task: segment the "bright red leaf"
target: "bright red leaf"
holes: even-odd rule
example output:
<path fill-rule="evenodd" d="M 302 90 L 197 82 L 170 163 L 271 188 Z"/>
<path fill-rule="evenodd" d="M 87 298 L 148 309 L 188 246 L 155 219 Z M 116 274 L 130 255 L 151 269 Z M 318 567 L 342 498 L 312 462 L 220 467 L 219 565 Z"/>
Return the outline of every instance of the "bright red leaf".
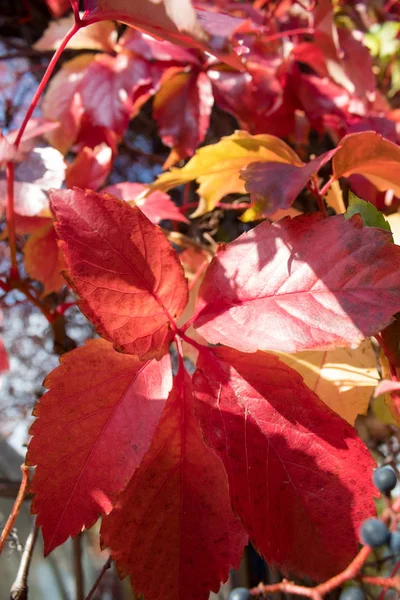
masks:
<path fill-rule="evenodd" d="M 188 223 L 188 219 L 181 213 L 176 205 L 172 201 L 169 195 L 164 192 L 156 190 L 150 192 L 143 197 L 143 193 L 149 189 L 144 184 L 128 182 L 123 182 L 108 186 L 101 191 L 105 192 L 126 201 L 133 206 L 138 206 L 147 217 L 151 221 L 156 224 L 163 220 L 170 220 Z"/>
<path fill-rule="evenodd" d="M 375 513 L 373 498 L 375 493 L 371 478 L 374 462 L 366 446 L 358 437 L 355 429 L 328 408 L 304 383 L 300 375 L 273 355 L 261 353 L 246 355 L 227 348 L 201 351 L 198 361 L 198 369 L 194 376 L 194 391 L 197 402 L 196 408 L 206 440 L 222 459 L 228 476 L 231 499 L 234 510 L 240 517 L 253 543 L 270 565 L 276 565 L 288 574 L 304 575 L 316 580 L 327 578 L 344 569 L 358 550 L 358 527 L 363 519 Z"/>
<path fill-rule="evenodd" d="M 116 348 L 124 352 L 136 354 L 142 359 L 159 358 L 167 352 L 169 344 L 174 335 L 174 321 L 182 312 L 187 302 L 188 294 L 187 283 L 177 254 L 170 245 L 161 230 L 150 222 L 140 209 L 109 195 L 76 189 L 65 191 L 51 191 L 51 204 L 57 219 L 56 229 L 62 241 L 61 246 L 68 268 L 67 277 L 72 287 L 80 298 L 79 305 L 82 311 L 96 326 L 100 334 L 113 343 Z"/>
<path fill-rule="evenodd" d="M 70 536 L 76 536 L 83 527 L 90 528 L 99 515 L 110 512 L 117 495 L 129 480 L 148 448 L 172 384 L 170 359 L 167 355 L 160 361 L 141 362 L 137 357 L 120 354 L 106 340 L 96 339 L 62 357 L 60 366 L 47 377 L 45 384 L 49 390 L 36 406 L 34 414 L 38 417 L 30 431 L 33 437 L 29 445 L 28 462 L 36 467 L 31 489 L 35 495 L 31 510 L 37 514 L 37 525 L 42 527 L 46 555 Z"/>
<path fill-rule="evenodd" d="M 327 349 L 337 346 L 348 346 L 376 333 L 391 322 L 393 314 L 400 310 L 400 248 L 392 244 L 389 232 L 364 226 L 358 214 L 348 221 L 341 215 L 324 219 L 319 213 L 290 218 L 271 224 L 266 221 L 226 246 L 221 246 L 209 267 L 199 292 L 199 306 L 201 310 L 194 324 L 200 333 L 211 343 L 221 343 L 245 352 L 252 352 L 258 349 L 292 352 L 315 349 Z"/>
<path fill-rule="evenodd" d="M 232 513 L 226 476 L 221 460 L 205 445 L 198 421 L 195 417 L 191 378 L 180 368 L 149 451 L 119 499 L 114 509 L 103 521 L 101 532 L 103 545 L 108 546 L 122 576 L 129 574 L 137 597 L 143 595 L 148 600 L 208 600 L 210 590 L 217 592 L 221 582 L 227 579 L 231 565 L 237 569 L 247 537 L 239 521 Z M 149 577 L 149 573 L 157 573 L 157 577 Z"/>
<path fill-rule="evenodd" d="M 209 124 L 210 116 L 214 100 L 210 81 L 205 73 L 177 71 L 162 84 L 161 90 L 155 96 L 153 107 L 153 113 L 159 127 L 159 134 L 165 144 L 173 149 L 164 167 L 168 168 L 178 161 L 192 155 L 200 143 L 204 140 Z M 177 115 L 181 116 L 177 119 Z"/>

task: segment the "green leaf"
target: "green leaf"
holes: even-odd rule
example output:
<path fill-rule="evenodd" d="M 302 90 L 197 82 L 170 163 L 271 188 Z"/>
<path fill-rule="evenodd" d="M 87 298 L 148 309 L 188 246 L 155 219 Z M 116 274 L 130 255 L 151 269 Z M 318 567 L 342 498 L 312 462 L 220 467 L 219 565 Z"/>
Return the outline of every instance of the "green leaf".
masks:
<path fill-rule="evenodd" d="M 375 206 L 369 202 L 363 200 L 350 191 L 349 196 L 349 203 L 347 211 L 344 218 L 349 219 L 356 214 L 360 214 L 363 220 L 364 225 L 371 227 L 376 227 L 387 230 L 391 233 L 391 228 L 389 223 L 381 212 L 377 210 Z"/>

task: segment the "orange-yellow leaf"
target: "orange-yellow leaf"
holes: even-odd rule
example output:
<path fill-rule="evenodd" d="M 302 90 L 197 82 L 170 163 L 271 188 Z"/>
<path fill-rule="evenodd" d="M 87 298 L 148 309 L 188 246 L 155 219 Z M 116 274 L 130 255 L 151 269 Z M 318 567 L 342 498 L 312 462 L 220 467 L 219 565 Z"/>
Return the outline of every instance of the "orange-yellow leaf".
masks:
<path fill-rule="evenodd" d="M 299 157 L 287 144 L 275 136 L 263 134 L 253 136 L 244 131 L 237 131 L 230 136 L 224 137 L 217 143 L 200 148 L 192 159 L 181 169 L 175 168 L 159 176 L 151 188 L 164 191 L 196 179 L 199 185 L 198 192 L 200 199 L 199 207 L 192 216 L 199 216 L 214 209 L 218 202 L 226 195 L 232 193 L 245 193 L 245 181 L 240 177 L 241 169 L 253 162 L 258 161 L 286 163 L 300 166 L 304 165 Z"/>
<path fill-rule="evenodd" d="M 339 146 L 332 161 L 334 178 L 338 179 L 343 176 L 347 177 L 353 174 L 362 174 L 381 191 L 392 189 L 396 195 L 400 196 L 400 147 L 372 131 L 366 131 L 345 136 Z"/>
<path fill-rule="evenodd" d="M 280 359 L 301 374 L 306 384 L 334 411 L 347 420 L 350 424 L 354 424 L 357 415 L 366 413 L 370 400 L 379 381 L 379 376 L 376 365 L 376 358 L 369 340 L 365 340 L 357 349 L 345 348 L 339 348 L 329 351 L 308 351 L 291 354 L 277 353 Z"/>

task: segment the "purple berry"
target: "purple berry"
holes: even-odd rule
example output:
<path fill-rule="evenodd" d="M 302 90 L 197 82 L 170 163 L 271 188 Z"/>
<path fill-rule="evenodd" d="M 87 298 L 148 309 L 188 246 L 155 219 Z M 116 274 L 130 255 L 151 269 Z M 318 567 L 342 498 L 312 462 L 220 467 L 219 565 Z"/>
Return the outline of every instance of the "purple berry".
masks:
<path fill-rule="evenodd" d="M 367 520 L 362 524 L 360 533 L 363 543 L 372 547 L 378 547 L 388 543 L 390 538 L 390 533 L 386 525 L 380 520 L 375 518 L 372 518 Z"/>

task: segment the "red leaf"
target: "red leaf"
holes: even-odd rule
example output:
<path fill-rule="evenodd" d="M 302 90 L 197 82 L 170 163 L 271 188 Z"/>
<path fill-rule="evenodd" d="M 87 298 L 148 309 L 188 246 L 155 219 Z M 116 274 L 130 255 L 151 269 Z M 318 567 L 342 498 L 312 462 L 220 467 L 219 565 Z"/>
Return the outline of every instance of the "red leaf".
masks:
<path fill-rule="evenodd" d="M 200 62 L 194 51 L 181 47 L 173 43 L 163 40 L 158 39 L 131 28 L 127 28 L 121 37 L 118 42 L 120 46 L 127 50 L 133 51 L 137 55 L 148 61 L 169 63 L 174 64 L 183 64 L 186 66 L 190 64 L 199 66 Z"/>
<path fill-rule="evenodd" d="M 248 233 L 242 235 L 233 242 L 220 248 L 209 267 L 199 292 L 199 314 L 195 322 L 196 329 L 211 343 L 222 343 L 245 352 L 252 352 L 258 349 L 292 352 L 315 349 L 327 349 L 337 346 L 348 346 L 376 333 L 391 322 L 392 315 L 400 310 L 399 276 L 400 272 L 400 248 L 390 243 L 390 235 L 382 230 L 364 226 L 358 215 L 347 221 L 342 214 L 324 219 L 319 213 L 291 218 L 287 218 L 275 223 L 264 222 Z"/>
<path fill-rule="evenodd" d="M 292 572 L 318 580 L 325 579 L 344 569 L 358 551 L 358 527 L 363 519 L 375 513 L 373 498 L 376 494 L 371 479 L 374 462 L 364 443 L 358 438 L 356 430 L 327 407 L 304 383 L 300 375 L 273 355 L 261 353 L 244 355 L 227 348 L 201 351 L 194 379 L 196 409 L 207 441 L 223 460 L 228 476 L 231 499 L 234 509 L 240 517 L 252 541 L 270 565 L 276 565 L 287 574 Z"/>
<path fill-rule="evenodd" d="M 137 205 L 150 221 L 157 224 L 162 220 L 167 220 L 180 221 L 185 223 L 189 222 L 172 201 L 169 195 L 164 192 L 156 190 L 149 193 L 144 197 L 140 197 L 148 188 L 144 184 L 127 182 L 123 182 L 108 186 L 101 191 L 105 192 L 126 201 L 133 206 Z"/>
<path fill-rule="evenodd" d="M 92 16 L 96 20 L 103 19 L 118 20 L 147 33 L 185 46 L 198 47 L 217 55 L 223 60 L 236 68 L 241 68 L 241 62 L 235 53 L 230 50 L 229 41 L 233 33 L 239 25 L 243 23 L 243 19 L 236 18 L 226 15 L 193 8 L 191 0 L 143 0 L 139 3 L 134 3 L 129 0 L 85 0 L 85 9 L 90 10 L 89 21 Z"/>
<path fill-rule="evenodd" d="M 112 168 L 112 149 L 103 143 L 93 149 L 85 147 L 80 151 L 73 162 L 67 167 L 66 174 L 66 185 L 70 188 L 74 187 L 89 188 L 95 190 L 103 186 Z"/>
<path fill-rule="evenodd" d="M 45 385 L 49 390 L 36 405 L 34 413 L 38 418 L 31 428 L 32 439 L 29 445 L 28 460 L 30 465 L 37 465 L 31 488 L 35 495 L 31 511 L 38 514 L 37 525 L 42 527 L 46 555 L 70 536 L 76 536 L 83 527 L 90 528 L 99 515 L 110 512 L 117 495 L 129 480 L 148 448 L 172 384 L 170 359 L 167 355 L 160 361 L 140 362 L 137 357 L 123 355 L 114 351 L 111 345 L 104 340 L 96 339 L 62 357 L 60 366 L 46 378 Z"/>
<path fill-rule="evenodd" d="M 313 175 L 329 160 L 335 151 L 331 151 L 323 154 L 303 166 L 298 166 L 293 164 L 257 162 L 251 163 L 241 171 L 241 176 L 246 182 L 246 190 L 251 194 L 251 198 L 255 205 L 246 211 L 242 217 L 243 221 L 249 221 L 263 218 L 274 213 L 279 209 L 289 208 Z"/>
<path fill-rule="evenodd" d="M 44 284 L 44 294 L 48 294 L 54 291 L 58 291 L 66 283 L 62 274 L 65 264 L 62 254 L 58 246 L 56 234 L 52 222 L 49 218 L 48 223 L 30 236 L 24 247 L 24 262 L 27 274 L 32 279 L 38 280 Z"/>
<path fill-rule="evenodd" d="M 121 576 L 130 575 L 135 592 L 138 597 L 143 594 L 147 600 L 208 600 L 210 590 L 217 592 L 221 582 L 227 579 L 231 565 L 237 569 L 247 537 L 231 510 L 226 476 L 221 461 L 204 443 L 199 424 L 194 414 L 191 378 L 181 369 L 177 376 L 149 451 L 119 499 L 113 511 L 103 521 L 101 532 L 104 546 L 110 546 L 112 558 L 116 560 Z M 157 577 L 149 577 L 150 572 L 157 573 Z"/>
<path fill-rule="evenodd" d="M 163 83 L 160 91 L 156 94 L 153 105 L 154 117 L 158 123 L 160 136 L 165 144 L 173 149 L 164 167 L 169 168 L 177 161 L 192 155 L 198 146 L 204 139 L 209 126 L 209 121 L 213 103 L 213 97 L 211 83 L 205 73 L 197 73 L 180 71 L 169 77 Z"/>
<path fill-rule="evenodd" d="M 68 268 L 68 279 L 75 292 L 80 296 L 79 304 L 82 311 L 95 325 L 101 335 L 113 343 L 118 350 L 137 355 L 143 359 L 160 358 L 167 352 L 169 344 L 174 335 L 174 319 L 181 314 L 187 302 L 188 295 L 187 284 L 178 256 L 159 228 L 151 223 L 139 209 L 113 197 L 76 189 L 65 191 L 52 191 L 51 204 L 57 218 L 56 230 L 62 240 L 61 245 Z"/>

